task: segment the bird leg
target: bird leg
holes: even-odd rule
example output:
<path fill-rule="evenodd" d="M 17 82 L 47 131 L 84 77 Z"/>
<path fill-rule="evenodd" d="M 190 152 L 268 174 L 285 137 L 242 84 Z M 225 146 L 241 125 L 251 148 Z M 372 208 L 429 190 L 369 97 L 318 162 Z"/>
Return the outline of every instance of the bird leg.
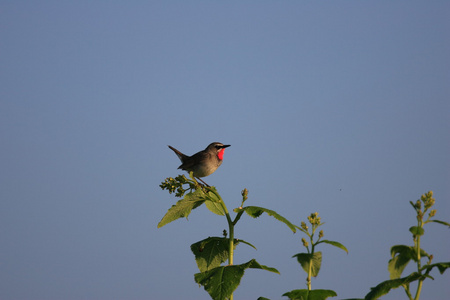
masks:
<path fill-rule="evenodd" d="M 210 187 L 208 184 L 201 179 L 197 177 L 195 177 L 208 187 Z"/>

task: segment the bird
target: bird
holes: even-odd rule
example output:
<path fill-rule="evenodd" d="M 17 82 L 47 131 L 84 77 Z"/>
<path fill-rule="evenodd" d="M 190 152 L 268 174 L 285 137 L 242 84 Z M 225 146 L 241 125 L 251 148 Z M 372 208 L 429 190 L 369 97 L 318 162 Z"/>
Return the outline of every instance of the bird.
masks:
<path fill-rule="evenodd" d="M 232 146 L 230 145 L 225 145 L 221 143 L 217 142 L 213 142 L 207 146 L 204 150 L 198 152 L 192 156 L 188 156 L 173 147 L 168 145 L 169 148 L 174 151 L 182 163 L 178 168 L 187 171 L 188 173 L 193 172 L 193 176 L 198 179 L 202 182 L 207 186 L 209 186 L 202 180 L 199 178 L 208 176 L 215 172 L 222 163 L 225 148 Z"/>

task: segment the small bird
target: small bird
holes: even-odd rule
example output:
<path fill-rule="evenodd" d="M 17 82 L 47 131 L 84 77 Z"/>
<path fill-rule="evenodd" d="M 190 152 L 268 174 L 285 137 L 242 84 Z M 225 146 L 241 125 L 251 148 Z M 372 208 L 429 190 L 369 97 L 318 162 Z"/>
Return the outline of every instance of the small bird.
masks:
<path fill-rule="evenodd" d="M 192 156 L 188 156 L 180 152 L 180 151 L 169 145 L 168 147 L 175 152 L 176 155 L 178 156 L 182 163 L 178 168 L 184 170 L 188 172 L 193 172 L 193 176 L 201 181 L 208 186 L 200 177 L 205 177 L 210 175 L 216 171 L 218 167 L 222 164 L 224 152 L 225 148 L 229 147 L 231 145 L 225 145 L 221 143 L 217 142 L 213 142 L 204 150 L 198 152 Z"/>

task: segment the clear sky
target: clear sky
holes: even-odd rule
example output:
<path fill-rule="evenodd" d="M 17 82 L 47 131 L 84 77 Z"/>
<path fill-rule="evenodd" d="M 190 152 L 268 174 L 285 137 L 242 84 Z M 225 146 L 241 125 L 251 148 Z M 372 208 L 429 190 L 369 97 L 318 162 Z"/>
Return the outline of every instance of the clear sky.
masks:
<path fill-rule="evenodd" d="M 450 221 L 450 1 L 57 1 L 1 1 L 0 12 L 0 299 L 210 299 L 207 293 L 194 282 L 193 274 L 198 272 L 189 245 L 209 236 L 220 236 L 226 227 L 225 219 L 212 214 L 203 206 L 193 211 L 188 221 L 181 219 L 157 230 L 157 224 L 176 199 L 158 187 L 163 179 L 178 175 L 179 160 L 166 145 L 171 145 L 190 155 L 217 141 L 231 145 L 219 170 L 204 180 L 217 187 L 230 209 L 240 206 L 240 190 L 249 188 L 249 204 L 273 209 L 297 225 L 312 212 L 320 212 L 326 239 L 339 241 L 349 249 L 349 254 L 330 246 L 323 246 L 323 267 L 311 287 L 336 290 L 339 299 L 364 296 L 375 285 L 389 278 L 387 267 L 392 244 L 413 244 L 408 228 L 415 225 L 415 213 L 409 203 L 430 189 L 435 192 L 437 219 Z M 236 229 L 236 236 L 257 246 L 257 251 L 244 245 L 237 248 L 235 263 L 243 263 L 251 259 L 280 270 L 281 275 L 258 270 L 247 270 L 234 299 L 255 299 L 260 296 L 278 300 L 287 291 L 304 288 L 306 275 L 292 256 L 303 251 L 300 233 L 294 234 L 283 224 L 264 214 L 258 220 L 243 216 Z M 450 261 L 450 229 L 433 223 L 427 227 L 422 247 L 434 256 L 434 262 Z M 450 294 L 450 271 L 440 275 L 435 269 L 423 289 L 422 299 L 445 300 Z M 383 299 L 405 299 L 400 288 Z"/>

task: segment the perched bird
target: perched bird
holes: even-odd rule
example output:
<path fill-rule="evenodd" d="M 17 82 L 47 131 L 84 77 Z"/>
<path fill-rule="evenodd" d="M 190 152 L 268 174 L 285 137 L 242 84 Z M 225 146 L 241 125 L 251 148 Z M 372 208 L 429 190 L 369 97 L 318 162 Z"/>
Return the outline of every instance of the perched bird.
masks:
<path fill-rule="evenodd" d="M 225 148 L 229 147 L 231 145 L 225 145 L 221 143 L 217 142 L 213 142 L 204 150 L 198 152 L 192 156 L 188 156 L 173 147 L 169 145 L 168 147 L 175 152 L 176 155 L 178 156 L 182 163 L 178 168 L 184 170 L 188 172 L 193 172 L 193 176 L 201 181 L 208 186 L 200 177 L 205 177 L 210 175 L 216 171 L 218 167 L 222 164 L 224 152 Z"/>

